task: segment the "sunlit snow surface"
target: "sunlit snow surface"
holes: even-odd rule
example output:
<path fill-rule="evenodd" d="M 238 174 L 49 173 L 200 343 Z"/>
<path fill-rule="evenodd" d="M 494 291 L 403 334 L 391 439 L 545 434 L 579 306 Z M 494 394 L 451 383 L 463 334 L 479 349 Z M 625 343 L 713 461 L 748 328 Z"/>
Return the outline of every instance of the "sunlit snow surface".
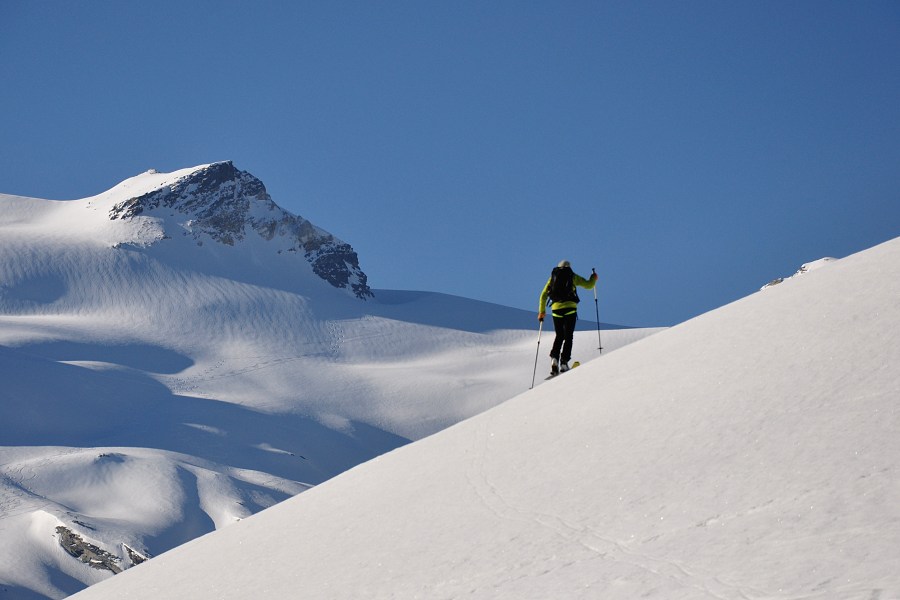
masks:
<path fill-rule="evenodd" d="M 60 598 L 113 575 L 75 559 L 60 547 L 57 527 L 64 527 L 111 555 L 116 568 L 130 568 L 133 554 L 158 555 L 200 535 L 241 520 L 372 458 L 443 429 L 513 397 L 530 386 L 536 350 L 537 324 L 533 313 L 436 293 L 377 290 L 375 300 L 361 301 L 325 283 L 279 241 L 251 235 L 232 247 L 179 234 L 188 225 L 179 214 L 161 214 L 111 221 L 108 212 L 117 202 L 169 185 L 193 169 L 171 173 L 146 172 L 90 199 L 53 201 L 0 195 L 0 464 L 0 598 Z M 576 357 L 586 362 L 598 356 L 596 323 L 583 322 L 576 341 Z M 602 330 L 604 354 L 651 334 L 651 330 Z M 544 331 L 539 373 L 546 371 L 550 340 Z"/>
<path fill-rule="evenodd" d="M 900 238 L 846 258 L 613 352 L 467 421 L 378 458 L 257 515 L 189 543 L 80 594 L 78 599 L 239 598 L 444 598 L 879 599 L 900 598 L 900 419 L 897 406 L 900 395 Z"/>

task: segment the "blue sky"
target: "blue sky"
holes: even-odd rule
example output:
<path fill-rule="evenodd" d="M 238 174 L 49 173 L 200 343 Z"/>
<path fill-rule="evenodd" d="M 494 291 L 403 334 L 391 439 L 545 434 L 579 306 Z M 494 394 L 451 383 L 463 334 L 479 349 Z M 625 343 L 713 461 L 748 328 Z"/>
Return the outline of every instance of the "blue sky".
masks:
<path fill-rule="evenodd" d="M 888 1 L 481 2 L 53 1 L 1 0 L 0 13 L 0 192 L 56 199 L 89 197 L 149 168 L 165 171 L 226 159 L 262 179 L 275 202 L 353 244 L 373 287 L 439 291 L 533 310 L 551 268 L 564 257 L 583 275 L 598 268 L 601 321 L 633 325 L 671 325 L 754 292 L 766 282 L 823 256 L 842 257 L 900 235 L 900 2 Z M 581 312 L 595 315 L 590 293 Z"/>

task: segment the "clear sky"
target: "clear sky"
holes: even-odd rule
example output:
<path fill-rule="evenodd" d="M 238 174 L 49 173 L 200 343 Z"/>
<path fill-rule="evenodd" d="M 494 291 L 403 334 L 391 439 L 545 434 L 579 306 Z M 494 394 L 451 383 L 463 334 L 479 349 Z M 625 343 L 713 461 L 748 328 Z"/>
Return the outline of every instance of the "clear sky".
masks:
<path fill-rule="evenodd" d="M 824 256 L 841 257 L 900 235 L 900 2 L 890 1 L 490 1 L 270 1 L 0 0 L 0 192 L 55 199 L 89 197 L 149 168 L 166 171 L 227 159 L 263 180 L 275 202 L 354 245 L 373 288 L 434 290 L 533 310 L 551 268 L 564 257 L 583 275 L 598 268 L 601 321 L 632 325 L 671 325 L 751 293 L 770 280 Z M 582 315 L 594 317 L 593 295 L 583 292 Z"/>

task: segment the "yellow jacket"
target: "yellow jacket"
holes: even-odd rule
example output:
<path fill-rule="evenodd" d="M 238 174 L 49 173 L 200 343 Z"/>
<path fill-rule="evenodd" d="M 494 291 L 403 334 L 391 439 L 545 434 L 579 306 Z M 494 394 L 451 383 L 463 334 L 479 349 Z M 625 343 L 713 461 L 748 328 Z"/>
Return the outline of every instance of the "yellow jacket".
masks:
<path fill-rule="evenodd" d="M 561 302 L 554 302 L 551 306 L 551 314 L 556 317 L 560 317 L 572 314 L 577 312 L 577 302 L 573 301 L 565 301 Z M 594 289 L 598 278 L 594 272 L 589 279 L 585 279 L 577 274 L 573 273 L 573 291 L 575 286 L 581 287 L 587 289 Z M 545 312 L 549 297 L 550 286 L 552 279 L 552 275 L 550 276 L 541 293 L 539 301 L 539 315 Z"/>

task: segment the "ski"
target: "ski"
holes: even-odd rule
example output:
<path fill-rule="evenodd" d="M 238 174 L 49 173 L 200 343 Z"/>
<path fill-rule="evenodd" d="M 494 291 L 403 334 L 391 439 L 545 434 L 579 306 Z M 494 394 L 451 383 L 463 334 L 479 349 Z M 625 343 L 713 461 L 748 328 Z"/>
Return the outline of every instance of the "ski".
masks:
<path fill-rule="evenodd" d="M 552 379 L 572 370 L 580 365 L 580 362 L 576 361 L 575 361 L 567 371 L 563 371 L 559 373 L 555 374 L 550 374 L 547 378 L 546 376 L 545 381 L 548 380 Z"/>

